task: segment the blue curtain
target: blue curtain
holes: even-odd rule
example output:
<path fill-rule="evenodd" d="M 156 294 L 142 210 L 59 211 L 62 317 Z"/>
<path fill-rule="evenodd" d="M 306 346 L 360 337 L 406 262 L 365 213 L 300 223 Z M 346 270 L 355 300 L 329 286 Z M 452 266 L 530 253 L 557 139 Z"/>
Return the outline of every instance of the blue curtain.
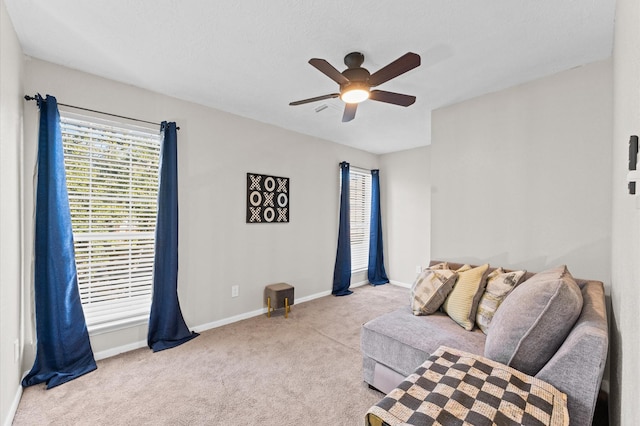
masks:
<path fill-rule="evenodd" d="M 350 231 L 350 193 L 349 189 L 350 183 L 350 167 L 348 162 L 340 162 L 341 176 L 341 189 L 338 238 L 337 252 L 334 270 L 332 295 L 341 296 L 352 294 L 349 289 L 351 276 L 351 254 Z"/>
<path fill-rule="evenodd" d="M 389 282 L 384 266 L 383 249 L 382 224 L 381 216 L 380 201 L 379 170 L 371 170 L 372 177 L 370 229 L 369 258 L 368 261 L 368 280 L 373 285 L 381 285 Z"/>
<path fill-rule="evenodd" d="M 178 299 L 177 286 L 178 262 L 178 195 L 177 166 L 177 134 L 176 123 L 163 122 L 160 127 L 163 134 L 160 167 L 160 181 L 159 188 L 153 280 L 153 292 L 148 331 L 148 345 L 154 352 L 178 346 L 198 336 L 196 332 L 190 332 L 183 318 Z"/>
<path fill-rule="evenodd" d="M 34 281 L 37 345 L 34 365 L 22 382 L 24 387 L 46 382 L 48 390 L 97 369 L 90 343 L 78 287 L 70 209 L 66 181 L 60 121 L 56 98 L 48 95 L 45 100 L 38 94 L 37 99 L 40 112 L 35 230 L 35 268 Z"/>

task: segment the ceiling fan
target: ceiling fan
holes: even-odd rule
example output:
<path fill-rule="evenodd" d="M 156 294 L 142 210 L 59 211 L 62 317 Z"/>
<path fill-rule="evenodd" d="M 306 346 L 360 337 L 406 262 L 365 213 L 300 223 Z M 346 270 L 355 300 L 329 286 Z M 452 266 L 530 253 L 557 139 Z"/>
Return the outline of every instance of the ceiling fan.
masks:
<path fill-rule="evenodd" d="M 361 67 L 364 61 L 364 54 L 357 52 L 353 52 L 345 55 L 344 62 L 348 69 L 340 72 L 324 59 L 312 58 L 309 63 L 340 85 L 340 92 L 292 102 L 288 105 L 294 106 L 339 97 L 346 103 L 342 122 L 347 122 L 354 119 L 358 103 L 368 99 L 374 100 L 406 107 L 413 104 L 417 100 L 415 96 L 379 90 L 371 90 L 371 89 L 419 66 L 420 62 L 420 55 L 409 52 L 372 74 L 366 69 Z"/>

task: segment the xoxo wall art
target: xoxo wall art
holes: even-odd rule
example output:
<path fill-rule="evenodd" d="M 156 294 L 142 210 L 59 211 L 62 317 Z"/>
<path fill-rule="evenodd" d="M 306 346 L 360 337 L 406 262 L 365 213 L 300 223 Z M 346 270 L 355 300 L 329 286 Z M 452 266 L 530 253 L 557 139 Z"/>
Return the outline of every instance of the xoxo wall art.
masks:
<path fill-rule="evenodd" d="M 247 192 L 246 215 L 246 223 L 288 223 L 290 211 L 290 182 L 289 178 L 251 173 L 247 173 Z"/>

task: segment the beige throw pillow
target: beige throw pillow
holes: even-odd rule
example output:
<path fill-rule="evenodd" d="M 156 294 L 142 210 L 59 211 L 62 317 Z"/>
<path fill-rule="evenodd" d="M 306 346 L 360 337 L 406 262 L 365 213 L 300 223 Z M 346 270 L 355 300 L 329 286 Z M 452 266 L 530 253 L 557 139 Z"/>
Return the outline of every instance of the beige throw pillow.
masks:
<path fill-rule="evenodd" d="M 470 270 L 473 268 L 468 264 L 466 264 L 460 267 L 460 268 L 455 271 L 459 273 L 461 272 L 465 272 Z M 448 268 L 448 265 L 447 266 Z"/>
<path fill-rule="evenodd" d="M 458 279 L 453 289 L 449 294 L 443 305 L 443 310 L 457 323 L 467 330 L 472 330 L 475 323 L 476 312 L 479 301 L 485 286 L 485 281 L 489 266 L 489 263 L 475 268 L 470 268 L 469 265 L 465 265 L 458 270 Z"/>
<path fill-rule="evenodd" d="M 452 289 L 456 281 L 457 273 L 448 269 L 425 269 L 419 274 L 411 288 L 411 307 L 414 315 L 428 315 L 436 312 Z"/>
<path fill-rule="evenodd" d="M 491 321 L 496 311 L 507 296 L 520 282 L 527 271 L 521 270 L 522 271 L 505 272 L 501 267 L 491 272 L 487 277 L 487 282 L 485 290 L 481 297 L 477 310 L 476 319 L 476 323 L 483 333 L 487 334 Z"/>

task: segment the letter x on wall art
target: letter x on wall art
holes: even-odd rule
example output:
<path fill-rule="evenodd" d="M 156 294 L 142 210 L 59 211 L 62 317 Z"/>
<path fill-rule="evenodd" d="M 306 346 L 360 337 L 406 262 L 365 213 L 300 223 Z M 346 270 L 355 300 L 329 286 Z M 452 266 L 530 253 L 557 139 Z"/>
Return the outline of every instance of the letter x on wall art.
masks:
<path fill-rule="evenodd" d="M 251 173 L 247 173 L 247 198 L 246 223 L 289 223 L 290 188 L 289 183 L 289 178 L 273 176 Z"/>

